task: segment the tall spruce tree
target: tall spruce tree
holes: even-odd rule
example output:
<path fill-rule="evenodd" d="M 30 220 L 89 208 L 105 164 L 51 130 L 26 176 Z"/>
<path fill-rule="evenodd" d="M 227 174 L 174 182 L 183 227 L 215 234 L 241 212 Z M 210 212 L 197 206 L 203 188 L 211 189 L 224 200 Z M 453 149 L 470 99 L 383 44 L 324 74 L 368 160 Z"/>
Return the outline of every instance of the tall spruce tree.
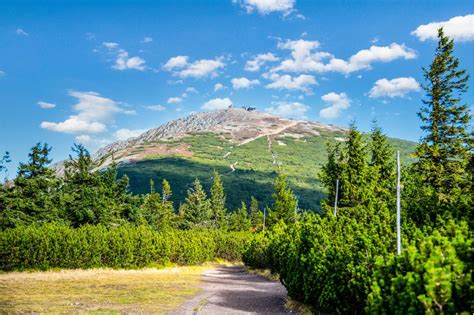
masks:
<path fill-rule="evenodd" d="M 213 181 L 210 192 L 211 192 L 211 196 L 210 200 L 211 204 L 211 220 L 215 227 L 222 227 L 224 222 L 226 213 L 225 202 L 226 197 L 225 197 L 223 185 L 219 173 L 214 169 L 213 176 Z"/>
<path fill-rule="evenodd" d="M 283 173 L 279 173 L 275 181 L 275 191 L 272 196 L 273 196 L 274 203 L 269 216 L 269 220 L 271 224 L 275 223 L 281 220 L 288 224 L 294 221 L 294 212 L 297 206 L 297 200 L 295 195 L 293 191 L 289 186 L 286 177 Z"/>
<path fill-rule="evenodd" d="M 203 188 L 201 182 L 196 178 L 193 185 L 193 188 L 189 189 L 187 196 L 185 200 L 185 204 L 181 207 L 181 211 L 180 215 L 183 221 L 181 224 L 184 228 L 207 227 L 211 226 L 210 225 L 211 207 L 210 201 L 207 197 L 206 193 Z"/>
<path fill-rule="evenodd" d="M 419 160 L 416 165 L 422 180 L 425 184 L 433 188 L 437 196 L 438 201 L 442 203 L 449 202 L 455 193 L 461 191 L 471 191 L 472 183 L 468 174 L 468 166 L 473 154 L 473 134 L 469 130 L 469 125 L 471 118 L 467 105 L 462 102 L 461 96 L 468 88 L 467 82 L 469 77 L 464 70 L 459 69 L 459 59 L 453 55 L 454 42 L 446 36 L 442 28 L 438 30 L 438 42 L 435 52 L 435 56 L 432 63 L 428 69 L 423 68 L 424 75 L 426 83 L 423 87 L 426 93 L 426 98 L 423 102 L 423 106 L 418 114 L 424 124 L 421 128 L 426 134 L 422 139 L 416 150 L 416 154 Z"/>
<path fill-rule="evenodd" d="M 250 213 L 249 217 L 251 222 L 252 228 L 255 231 L 261 231 L 263 228 L 263 213 L 260 211 L 258 202 L 256 198 L 252 196 L 251 198 L 250 207 Z"/>
<path fill-rule="evenodd" d="M 377 124 L 374 120 L 370 136 L 369 151 L 370 161 L 369 165 L 370 169 L 369 175 L 371 178 L 376 200 L 378 202 L 389 202 L 393 200 L 393 193 L 395 186 L 395 174 L 394 151 L 392 147 L 389 143 L 387 137 L 382 133 L 382 129 Z"/>
<path fill-rule="evenodd" d="M 11 162 L 10 153 L 7 151 L 6 150 L 4 154 L 0 160 L 0 176 L 3 172 L 5 175 L 5 179 L 6 181 L 7 172 L 7 168 L 6 164 L 10 163 Z M 2 183 L 0 180 L 0 185 L 1 187 Z M 0 179 L 1 181 L 1 177 Z"/>
<path fill-rule="evenodd" d="M 230 214 L 229 219 L 229 229 L 232 231 L 249 231 L 251 227 L 251 221 L 248 215 L 247 207 L 245 203 L 246 202 L 241 201 L 241 206 L 237 211 Z"/>
<path fill-rule="evenodd" d="M 168 229 L 174 227 L 175 219 L 175 215 L 173 211 L 172 204 L 170 208 L 169 201 L 165 201 L 160 194 L 156 192 L 155 187 L 154 181 L 150 179 L 150 193 L 146 195 L 145 199 L 141 207 L 141 212 L 143 216 L 150 226 L 155 229 L 160 231 Z"/>
<path fill-rule="evenodd" d="M 334 204 L 336 193 L 336 182 L 341 179 L 342 172 L 343 168 L 343 163 L 341 163 L 341 144 L 337 143 L 338 144 L 333 145 L 328 142 L 327 147 L 328 160 L 326 164 L 322 166 L 322 169 L 320 175 L 321 180 L 326 189 L 327 197 L 322 203 L 327 206 L 331 206 Z"/>

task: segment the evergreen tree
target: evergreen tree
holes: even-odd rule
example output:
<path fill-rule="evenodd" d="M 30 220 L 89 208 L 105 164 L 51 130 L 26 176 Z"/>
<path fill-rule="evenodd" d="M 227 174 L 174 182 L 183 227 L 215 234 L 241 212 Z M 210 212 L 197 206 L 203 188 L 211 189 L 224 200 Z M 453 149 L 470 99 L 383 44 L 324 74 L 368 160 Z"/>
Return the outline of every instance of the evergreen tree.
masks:
<path fill-rule="evenodd" d="M 472 184 L 467 173 L 469 162 L 472 158 L 473 150 L 472 146 L 473 142 L 472 132 L 469 132 L 469 125 L 471 118 L 467 105 L 461 102 L 461 94 L 467 91 L 467 82 L 469 77 L 464 70 L 459 70 L 459 59 L 453 56 L 454 45 L 453 40 L 444 35 L 442 27 L 438 32 L 438 42 L 434 59 L 429 69 L 423 68 L 424 76 L 427 83 L 423 87 L 427 98 L 423 101 L 424 105 L 418 114 L 424 124 L 421 128 L 426 134 L 422 139 L 416 150 L 416 154 L 419 160 L 416 165 L 424 183 L 433 188 L 440 203 L 449 202 L 455 194 L 461 190 L 468 192 L 472 190 Z"/>
<path fill-rule="evenodd" d="M 206 193 L 203 188 L 198 178 L 196 178 L 193 185 L 193 188 L 189 189 L 187 196 L 185 200 L 185 205 L 182 209 L 183 224 L 185 228 L 204 227 L 209 227 L 210 223 L 211 210 L 211 206 L 210 201 L 207 197 Z"/>
<path fill-rule="evenodd" d="M 165 179 L 163 179 L 162 184 L 162 199 L 163 203 L 171 202 L 170 199 L 172 195 L 171 187 L 170 186 L 169 182 Z"/>
<path fill-rule="evenodd" d="M 5 207 L 1 220 L 3 226 L 14 226 L 22 223 L 37 222 L 48 222 L 58 220 L 61 216 L 59 212 L 62 207 L 61 206 L 59 191 L 61 186 L 61 182 L 52 169 L 48 167 L 51 162 L 49 155 L 52 148 L 45 144 L 38 143 L 30 149 L 29 159 L 27 163 L 20 163 L 18 170 L 18 174 L 14 181 L 14 185 L 10 188 L 4 201 Z"/>
<path fill-rule="evenodd" d="M 259 209 L 259 207 L 258 202 L 256 198 L 252 196 L 251 198 L 250 207 L 250 218 L 252 229 L 255 231 L 261 231 L 263 227 L 263 214 Z"/>
<path fill-rule="evenodd" d="M 371 178 L 372 184 L 371 184 L 374 190 L 376 201 L 380 203 L 381 202 L 387 203 L 393 201 L 393 194 L 395 186 L 395 171 L 394 150 L 388 142 L 387 137 L 382 132 L 381 128 L 377 126 L 375 121 L 374 121 L 370 137 L 369 149 L 370 161 L 369 165 L 370 169 L 369 175 Z"/>
<path fill-rule="evenodd" d="M 6 164 L 11 162 L 11 160 L 10 155 L 8 151 L 5 151 L 5 152 L 1 159 L 0 160 L 0 175 L 3 173 L 5 173 L 5 181 L 6 179 L 7 173 L 7 169 Z M 2 185 L 1 181 L 0 183 L 0 187 Z"/>
<path fill-rule="evenodd" d="M 213 176 L 213 181 L 210 192 L 211 192 L 211 219 L 213 222 L 214 226 L 218 227 L 222 227 L 226 214 L 225 201 L 226 198 L 224 194 L 224 190 L 222 182 L 219 173 L 214 169 Z"/>
<path fill-rule="evenodd" d="M 322 170 L 320 176 L 322 182 L 326 188 L 327 198 L 323 202 L 326 206 L 331 206 L 334 204 L 336 192 L 336 181 L 341 178 L 343 167 L 343 163 L 340 162 L 341 157 L 341 148 L 340 144 L 331 145 L 328 141 L 327 146 L 328 160 L 326 164 L 322 166 Z"/>
<path fill-rule="evenodd" d="M 294 193 L 289 186 L 285 176 L 281 173 L 279 173 L 276 179 L 275 184 L 275 191 L 272 196 L 274 201 L 273 206 L 269 215 L 269 220 L 271 224 L 275 223 L 281 220 L 288 224 L 290 223 L 294 223 L 294 212 L 297 205 L 297 201 Z"/>
<path fill-rule="evenodd" d="M 175 222 L 175 217 L 172 206 L 170 207 L 169 201 L 165 201 L 165 199 L 160 196 L 160 194 L 155 191 L 154 181 L 150 179 L 150 193 L 146 196 L 143 204 L 141 208 L 143 216 L 150 226 L 157 230 L 165 230 L 173 227 Z M 169 188 L 169 184 L 167 188 Z"/>
<path fill-rule="evenodd" d="M 357 129 L 354 123 L 352 123 L 348 134 L 348 138 L 345 144 L 345 149 L 341 157 L 343 161 L 344 165 L 342 169 L 341 175 L 339 196 L 341 206 L 355 206 L 361 204 L 366 201 L 371 199 L 370 194 L 371 189 L 367 184 L 367 157 L 366 146 L 361 134 Z"/>
<path fill-rule="evenodd" d="M 232 213 L 229 217 L 229 229 L 232 231 L 249 231 L 251 227 L 252 223 L 248 215 L 247 206 L 242 200 L 241 205 L 241 206 L 236 212 Z"/>

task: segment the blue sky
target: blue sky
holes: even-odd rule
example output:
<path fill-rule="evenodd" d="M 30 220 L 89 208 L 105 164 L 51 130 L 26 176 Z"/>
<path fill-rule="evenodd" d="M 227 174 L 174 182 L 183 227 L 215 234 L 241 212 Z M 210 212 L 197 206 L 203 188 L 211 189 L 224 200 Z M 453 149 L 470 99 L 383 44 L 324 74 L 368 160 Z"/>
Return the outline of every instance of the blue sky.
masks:
<path fill-rule="evenodd" d="M 52 157 L 57 161 L 66 158 L 73 142 L 82 142 L 93 151 L 104 144 L 117 139 L 122 139 L 192 112 L 224 107 L 231 103 L 237 106 L 255 106 L 260 110 L 295 118 L 301 118 L 345 126 L 354 118 L 361 130 L 368 131 L 374 117 L 390 136 L 417 141 L 421 135 L 416 114 L 421 105 L 423 76 L 420 67 L 430 65 L 436 43 L 433 37 L 438 26 L 442 25 L 455 40 L 455 53 L 461 60 L 461 66 L 474 75 L 474 5 L 471 1 L 336 1 L 268 0 L 221 0 L 210 1 L 1 1 L 0 9 L 0 151 L 10 150 L 13 160 L 9 173 L 14 174 L 18 162 L 25 160 L 30 147 L 38 141 L 45 141 L 54 147 Z M 474 104 L 472 90 L 463 97 L 468 105 Z"/>

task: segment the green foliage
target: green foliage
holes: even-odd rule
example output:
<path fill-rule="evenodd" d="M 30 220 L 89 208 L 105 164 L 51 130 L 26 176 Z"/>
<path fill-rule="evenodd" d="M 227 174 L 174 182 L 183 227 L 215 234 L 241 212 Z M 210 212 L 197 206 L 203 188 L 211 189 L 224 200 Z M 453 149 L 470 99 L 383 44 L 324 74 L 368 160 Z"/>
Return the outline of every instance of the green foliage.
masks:
<path fill-rule="evenodd" d="M 164 232 L 158 232 L 145 226 L 138 226 L 124 225 L 112 228 L 101 225 L 85 225 L 79 228 L 72 228 L 59 224 L 46 224 L 41 226 L 33 225 L 4 230 L 0 232 L 0 269 L 5 271 L 34 269 L 47 270 L 53 268 L 93 268 L 100 267 L 123 268 L 136 268 L 155 265 L 162 265 L 170 262 L 184 265 L 201 263 L 218 258 L 234 260 L 239 260 L 249 233 L 241 233 L 224 232 L 216 230 L 194 230 L 190 231 L 168 230 Z"/>
<path fill-rule="evenodd" d="M 287 223 L 294 222 L 295 220 L 295 210 L 298 204 L 295 194 L 289 186 L 285 176 L 283 173 L 279 173 L 275 181 L 275 191 L 273 195 L 274 203 L 269 214 L 269 223 L 272 224 L 276 223 L 282 220 Z"/>
<path fill-rule="evenodd" d="M 416 313 L 439 314 L 447 313 L 451 314 L 465 312 L 469 314 L 472 310 L 472 260 L 473 248 L 472 236 L 465 221 L 457 225 L 451 220 L 444 229 L 425 236 L 419 232 L 399 257 L 393 254 L 378 257 L 371 285 L 371 292 L 368 297 L 367 312 L 381 314 L 403 314 Z"/>
<path fill-rule="evenodd" d="M 240 208 L 237 211 L 230 214 L 229 213 L 228 220 L 228 226 L 229 230 L 234 231 L 249 231 L 252 223 L 249 217 L 246 204 L 243 201 Z"/>
<path fill-rule="evenodd" d="M 469 163 L 472 159 L 473 149 L 472 133 L 470 125 L 471 116 L 468 106 L 462 103 L 461 94 L 467 91 L 467 82 L 469 78 L 465 70 L 459 70 L 459 59 L 453 56 L 454 42 L 444 35 L 442 27 L 438 32 L 438 43 L 433 62 L 428 69 L 423 69 L 427 84 L 423 87 L 426 93 L 427 99 L 423 101 L 425 106 L 419 111 L 419 116 L 424 124 L 421 128 L 427 134 L 421 141 L 416 150 L 416 154 L 420 161 L 415 165 L 423 183 L 433 188 L 440 203 L 448 203 L 461 192 L 468 193 L 472 191 L 472 180 L 467 176 Z"/>
<path fill-rule="evenodd" d="M 183 222 L 182 223 L 183 227 L 188 229 L 192 228 L 203 227 L 211 227 L 210 217 L 211 219 L 211 205 L 210 201 L 199 180 L 196 177 L 193 187 L 188 190 L 188 196 L 186 197 L 184 206 L 181 208 L 180 213 Z"/>
<path fill-rule="evenodd" d="M 157 230 L 164 230 L 169 229 L 174 227 L 176 223 L 176 217 L 172 203 L 165 198 L 171 195 L 171 190 L 169 186 L 165 180 L 163 184 L 163 190 L 164 194 L 162 198 L 159 193 L 155 192 L 154 184 L 153 180 L 150 180 L 150 193 L 146 195 L 143 203 L 140 209 L 140 214 L 147 223 L 153 228 Z"/>
<path fill-rule="evenodd" d="M 226 212 L 225 203 L 226 198 L 224 192 L 224 188 L 219 174 L 215 169 L 213 172 L 213 182 L 210 191 L 211 195 L 210 200 L 211 212 L 211 216 L 210 218 L 214 226 L 218 227 L 222 227 L 224 224 Z"/>
<path fill-rule="evenodd" d="M 263 228 L 263 213 L 260 211 L 258 201 L 255 197 L 251 196 L 249 220 L 250 218 L 251 226 L 253 231 L 261 231 Z"/>

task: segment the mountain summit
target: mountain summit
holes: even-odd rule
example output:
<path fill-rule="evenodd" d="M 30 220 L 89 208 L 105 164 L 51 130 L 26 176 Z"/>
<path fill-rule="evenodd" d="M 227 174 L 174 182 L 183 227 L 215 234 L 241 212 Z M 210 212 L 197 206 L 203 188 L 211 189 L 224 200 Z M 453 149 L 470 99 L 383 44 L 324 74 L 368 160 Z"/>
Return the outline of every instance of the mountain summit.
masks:
<path fill-rule="evenodd" d="M 287 119 L 266 113 L 242 108 L 229 108 L 226 109 L 195 113 L 180 119 L 171 121 L 157 128 L 150 129 L 139 136 L 112 143 L 98 150 L 93 157 L 97 161 L 102 161 L 102 166 L 108 165 L 113 158 L 118 162 L 122 162 L 142 160 L 150 156 L 154 156 L 158 154 L 181 154 L 185 156 L 193 154 L 187 150 L 187 145 L 168 147 L 166 141 L 175 141 L 191 135 L 211 133 L 219 135 L 235 145 L 240 146 L 263 137 L 269 141 L 269 149 L 271 139 L 282 136 L 298 139 L 308 135 L 318 136 L 321 131 L 338 132 L 345 132 L 346 129 L 310 121 Z M 141 148 L 137 153 L 136 148 Z"/>
<path fill-rule="evenodd" d="M 206 188 L 210 187 L 212 180 L 212 171 L 217 170 L 222 176 L 229 209 L 236 209 L 242 200 L 249 201 L 252 195 L 264 206 L 270 206 L 274 179 L 278 171 L 284 172 L 299 199 L 299 204 L 302 209 L 319 209 L 320 200 L 324 197 L 323 188 L 318 179 L 321 167 L 327 160 L 326 143 L 339 143 L 345 140 L 347 129 L 311 121 L 287 119 L 266 113 L 242 108 L 229 108 L 227 109 L 196 113 L 167 123 L 157 128 L 151 129 L 136 137 L 112 143 L 98 150 L 94 155 L 94 159 L 103 169 L 114 160 L 119 164 L 119 175 L 128 175 L 131 191 L 135 193 L 149 193 L 150 178 L 158 185 L 164 178 L 169 181 L 173 190 L 172 200 L 178 205 L 183 201 L 195 178 L 199 178 Z M 393 146 L 400 150 L 406 162 L 415 145 L 411 142 L 395 139 L 389 139 Z"/>

